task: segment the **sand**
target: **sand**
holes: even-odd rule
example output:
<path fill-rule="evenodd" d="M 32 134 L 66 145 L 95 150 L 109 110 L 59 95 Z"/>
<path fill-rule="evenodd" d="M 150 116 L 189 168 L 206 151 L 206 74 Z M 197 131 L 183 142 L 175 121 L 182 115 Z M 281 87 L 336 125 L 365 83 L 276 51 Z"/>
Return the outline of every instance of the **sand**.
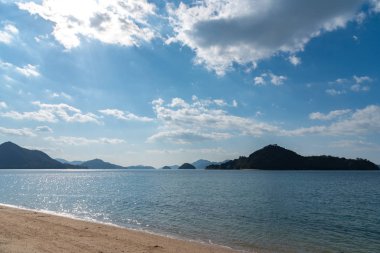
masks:
<path fill-rule="evenodd" d="M 4 206 L 0 206 L 0 253 L 64 253 L 68 252 L 77 253 L 106 253 L 121 252 L 146 253 L 150 252 L 159 253 L 164 252 L 169 253 L 229 253 L 238 252 L 228 248 L 205 244 L 182 240 L 170 238 L 153 234 L 102 224 L 78 220 L 55 215 L 13 208 Z"/>

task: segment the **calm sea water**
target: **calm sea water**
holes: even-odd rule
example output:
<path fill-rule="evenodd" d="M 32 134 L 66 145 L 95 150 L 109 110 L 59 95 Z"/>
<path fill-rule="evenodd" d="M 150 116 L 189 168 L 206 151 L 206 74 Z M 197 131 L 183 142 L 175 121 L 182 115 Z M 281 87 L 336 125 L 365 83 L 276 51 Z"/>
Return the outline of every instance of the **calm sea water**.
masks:
<path fill-rule="evenodd" d="M 142 170 L 138 171 L 104 170 L 0 170 L 0 202 L 33 209 L 46 210 L 82 218 L 112 223 L 131 228 L 142 229 L 158 233 L 230 246 L 234 248 L 263 252 L 380 252 L 380 171 L 371 172 L 263 171 L 216 171 Z"/>

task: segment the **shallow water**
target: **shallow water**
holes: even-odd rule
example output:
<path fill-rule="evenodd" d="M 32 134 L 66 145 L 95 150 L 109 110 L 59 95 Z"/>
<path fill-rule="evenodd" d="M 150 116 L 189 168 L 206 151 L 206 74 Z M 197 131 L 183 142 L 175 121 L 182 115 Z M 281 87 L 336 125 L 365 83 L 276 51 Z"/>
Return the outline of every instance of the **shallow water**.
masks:
<path fill-rule="evenodd" d="M 248 170 L 242 171 L 168 170 L 5 170 L 0 170 L 0 202 L 33 209 L 46 210 L 81 218 L 111 223 L 131 228 L 143 229 L 158 233 L 230 246 L 234 248 L 271 252 L 380 252 L 380 171 L 361 172 L 357 171 L 331 171 L 327 172 L 311 171 L 266 171 Z"/>

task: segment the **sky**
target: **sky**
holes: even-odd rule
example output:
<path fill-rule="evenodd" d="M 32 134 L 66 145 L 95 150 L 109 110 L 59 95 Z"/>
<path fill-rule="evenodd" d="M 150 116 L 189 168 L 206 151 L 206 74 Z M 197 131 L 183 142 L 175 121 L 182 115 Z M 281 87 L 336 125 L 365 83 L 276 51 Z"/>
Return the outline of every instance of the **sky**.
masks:
<path fill-rule="evenodd" d="M 52 157 L 70 160 L 86 160 L 98 158 L 125 166 L 141 164 L 159 167 L 204 159 L 219 161 L 245 156 L 269 144 L 277 144 L 305 155 L 331 155 L 352 158 L 364 158 L 380 164 L 380 0 L 320 0 L 316 1 L 232 0 L 161 1 L 139 0 L 59 0 L 19 1 L 0 0 L 0 142 L 11 141 L 28 148 L 42 150 Z"/>

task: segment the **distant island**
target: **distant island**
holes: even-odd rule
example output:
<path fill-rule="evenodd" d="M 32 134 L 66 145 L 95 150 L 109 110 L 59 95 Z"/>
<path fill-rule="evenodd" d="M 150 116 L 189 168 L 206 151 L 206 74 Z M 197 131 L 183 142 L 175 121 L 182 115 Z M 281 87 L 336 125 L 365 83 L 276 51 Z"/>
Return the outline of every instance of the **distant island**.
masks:
<path fill-rule="evenodd" d="M 79 165 L 84 168 L 91 169 L 155 169 L 155 168 L 151 166 L 139 165 L 127 166 L 123 166 L 107 162 L 102 160 L 98 158 L 86 161 L 73 161 L 71 162 L 64 159 L 56 158 L 57 161 L 63 162 L 68 164 Z"/>
<path fill-rule="evenodd" d="M 89 169 L 124 169 L 125 167 L 107 162 L 104 161 L 100 159 L 94 159 L 81 163 L 80 165 Z"/>
<path fill-rule="evenodd" d="M 190 164 L 191 163 L 186 163 L 192 165 L 196 168 L 194 169 L 205 169 L 207 166 L 212 165 L 219 165 L 228 161 L 230 160 L 226 160 L 222 162 L 214 162 L 207 160 L 204 159 L 200 159 L 196 161 Z M 172 165 L 170 166 L 164 166 L 160 168 L 162 169 L 179 169 L 180 166 L 178 165 Z"/>
<path fill-rule="evenodd" d="M 178 169 L 196 169 L 194 165 L 187 163 L 185 163 L 181 165 Z"/>
<path fill-rule="evenodd" d="M 62 159 L 54 159 L 45 153 L 41 151 L 37 150 L 32 150 L 21 147 L 14 143 L 10 142 L 5 142 L 0 145 L 0 169 L 155 169 L 154 167 L 141 165 L 131 166 L 126 167 L 106 162 L 100 159 L 95 159 L 83 162 L 84 161 L 76 161 L 70 162 L 66 160 Z"/>
<path fill-rule="evenodd" d="M 237 159 L 226 162 L 219 165 L 210 165 L 205 169 L 214 170 L 232 170 L 249 169 L 272 170 L 377 170 L 380 168 L 373 163 L 367 160 L 358 158 L 359 159 L 349 159 L 330 156 L 302 156 L 292 151 L 276 145 L 269 145 L 256 151 L 247 157 L 240 157 Z"/>
<path fill-rule="evenodd" d="M 19 146 L 11 142 L 6 142 L 0 145 L 0 169 L 54 169 L 78 168 L 82 168 L 84 167 L 63 163 L 62 163 L 53 159 L 43 152 L 38 150 L 30 150 Z"/>
<path fill-rule="evenodd" d="M 273 170 L 379 170 L 379 166 L 367 160 L 358 158 L 356 159 L 349 159 L 323 155 L 324 156 L 302 156 L 292 151 L 276 145 L 269 145 L 256 151 L 247 157 L 240 157 L 237 159 L 220 163 L 212 162 L 201 159 L 191 164 L 186 162 L 180 166 L 165 166 L 161 169 L 172 169 L 177 168 L 182 170 L 191 169 L 204 168 L 205 165 L 207 170 L 233 170 L 250 169 Z M 6 142 L 0 145 L 0 169 L 96 169 L 155 169 L 154 167 L 141 165 L 131 166 L 126 167 L 106 162 L 100 159 L 95 159 L 83 162 L 79 161 L 70 162 L 63 159 L 53 159 L 44 152 L 37 150 L 30 150 L 19 146 L 11 142 Z"/>

